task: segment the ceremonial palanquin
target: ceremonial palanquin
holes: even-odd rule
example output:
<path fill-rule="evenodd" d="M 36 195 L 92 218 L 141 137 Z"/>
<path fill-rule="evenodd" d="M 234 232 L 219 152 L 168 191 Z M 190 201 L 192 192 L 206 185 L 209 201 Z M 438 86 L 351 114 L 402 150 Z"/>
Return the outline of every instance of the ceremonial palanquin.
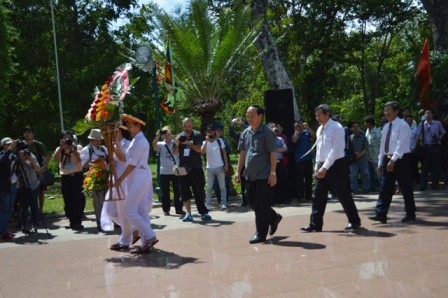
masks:
<path fill-rule="evenodd" d="M 108 78 L 100 88 L 96 87 L 93 94 L 94 99 L 84 119 L 78 121 L 74 128 L 77 133 L 81 134 L 88 129 L 95 128 L 100 128 L 104 139 L 104 144 L 108 151 L 108 165 L 104 162 L 93 162 L 90 166 L 90 170 L 86 173 L 84 181 L 84 187 L 85 191 L 91 191 L 109 188 L 110 197 L 105 200 L 112 200 L 112 189 L 116 174 L 113 160 L 114 142 L 118 128 L 122 121 L 122 117 L 124 105 L 123 101 L 125 97 L 129 92 L 132 86 L 138 79 L 138 78 L 130 82 L 128 71 L 132 68 L 130 64 L 126 64 L 117 68 L 113 75 Z M 120 196 L 121 192 L 117 190 L 119 196 L 118 199 L 125 199 Z"/>

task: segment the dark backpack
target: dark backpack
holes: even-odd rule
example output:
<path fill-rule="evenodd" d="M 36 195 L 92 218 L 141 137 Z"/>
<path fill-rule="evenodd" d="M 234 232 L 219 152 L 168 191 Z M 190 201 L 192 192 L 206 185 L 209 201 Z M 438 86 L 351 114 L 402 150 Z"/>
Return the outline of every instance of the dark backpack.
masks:
<path fill-rule="evenodd" d="M 44 162 L 44 157 L 45 159 L 44 153 L 42 148 L 43 144 L 40 142 L 36 140 L 34 140 L 33 143 L 36 149 L 36 158 L 40 166 L 42 166 Z"/>

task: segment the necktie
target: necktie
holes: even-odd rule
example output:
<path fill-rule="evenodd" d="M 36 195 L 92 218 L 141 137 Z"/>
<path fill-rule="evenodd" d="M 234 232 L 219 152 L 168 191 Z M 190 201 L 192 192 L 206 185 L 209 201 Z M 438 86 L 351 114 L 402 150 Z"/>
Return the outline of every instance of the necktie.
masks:
<path fill-rule="evenodd" d="M 392 129 L 392 122 L 390 122 L 386 136 L 385 145 L 385 154 L 388 154 L 389 152 L 389 148 L 390 140 Z"/>

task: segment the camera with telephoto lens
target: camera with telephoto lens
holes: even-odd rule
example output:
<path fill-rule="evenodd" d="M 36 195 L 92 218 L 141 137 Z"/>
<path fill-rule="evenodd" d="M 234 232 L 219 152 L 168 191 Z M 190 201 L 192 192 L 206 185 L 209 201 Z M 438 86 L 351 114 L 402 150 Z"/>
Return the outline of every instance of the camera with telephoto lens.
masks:
<path fill-rule="evenodd" d="M 180 136 L 179 138 L 179 142 L 183 143 L 183 142 L 187 141 L 187 137 L 185 136 Z"/>
<path fill-rule="evenodd" d="M 73 145 L 73 141 L 71 139 L 67 138 L 64 140 L 64 145 L 72 146 Z"/>
<path fill-rule="evenodd" d="M 31 154 L 30 150 L 28 149 L 24 149 L 23 152 L 24 156 L 30 156 Z"/>

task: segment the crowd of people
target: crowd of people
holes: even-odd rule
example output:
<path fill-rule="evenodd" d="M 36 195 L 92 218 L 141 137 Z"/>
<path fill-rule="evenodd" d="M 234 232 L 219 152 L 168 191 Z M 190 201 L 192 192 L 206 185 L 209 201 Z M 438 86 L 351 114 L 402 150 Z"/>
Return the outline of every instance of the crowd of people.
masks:
<path fill-rule="evenodd" d="M 229 124 L 229 139 L 225 136 L 224 125 L 218 122 L 212 123 L 202 132 L 195 130 L 192 119 L 186 117 L 182 122 L 182 131 L 176 135 L 168 125 L 157 131 L 151 145 L 160 156 L 160 198 L 164 214 L 169 217 L 172 207 L 185 223 L 194 221 L 191 204 L 192 198 L 202 220 L 209 221 L 215 204 L 222 210 L 230 209 L 229 199 L 234 183 L 241 183 L 241 206 L 249 206 L 255 213 L 256 231 L 249 243 L 265 242 L 267 236 L 275 233 L 282 218 L 272 207 L 278 204 L 290 204 L 292 199 L 311 202 L 310 223 L 301 229 L 306 232 L 322 232 L 325 209 L 328 199 L 337 198 L 342 205 L 348 220 L 347 230 L 358 229 L 361 225 L 354 197 L 373 192 L 379 192 L 375 213 L 371 220 L 387 223 L 387 215 L 393 194 L 403 194 L 406 212 L 403 223 L 416 220 L 416 210 L 413 193 L 415 184 L 422 191 L 438 189 L 440 180 L 447 177 L 446 129 L 448 117 L 438 121 L 431 110 L 424 111 L 416 122 L 409 109 L 401 110 L 397 102 L 387 102 L 384 107 L 381 125 L 377 126 L 374 116 L 365 116 L 363 123 L 348 120 L 343 126 L 341 117 L 332 114 L 329 105 L 319 105 L 314 111 L 319 127 L 315 130 L 302 118 L 292 123 L 291 134 L 286 136 L 283 126 L 272 122 L 264 124 L 264 108 L 251 104 L 246 113 L 246 121 L 236 117 Z M 107 168 L 112 161 L 116 174 L 110 187 L 90 190 L 98 232 L 109 231 L 121 227 L 120 239 L 109 249 L 126 250 L 140 238 L 143 246 L 135 246 L 132 251 L 136 253 L 146 252 L 159 241 L 151 227 L 149 214 L 152 208 L 152 176 L 148 166 L 150 147 L 145 135 L 146 123 L 143 114 L 127 115 L 117 134 L 112 153 L 102 144 L 103 136 L 99 129 L 92 129 L 88 135 L 89 144 L 83 147 L 72 132 L 67 131 L 60 135 L 59 145 L 51 156 L 45 145 L 35 139 L 33 128 L 28 126 L 23 129 L 23 140 L 14 140 L 6 136 L 1 140 L 0 161 L 1 188 L 0 233 L 3 240 L 11 240 L 15 235 L 8 230 L 9 217 L 13 213 L 19 214 L 16 227 L 25 234 L 36 233 L 39 226 L 39 217 L 43 211 L 46 186 L 42 177 L 51 159 L 58 163 L 65 214 L 69 221 L 69 228 L 76 231 L 82 230 L 86 199 L 84 182 L 86 173 L 101 162 Z M 237 144 L 238 162 L 235 170 L 230 161 L 231 139 Z M 117 202 L 105 203 L 109 199 Z"/>

